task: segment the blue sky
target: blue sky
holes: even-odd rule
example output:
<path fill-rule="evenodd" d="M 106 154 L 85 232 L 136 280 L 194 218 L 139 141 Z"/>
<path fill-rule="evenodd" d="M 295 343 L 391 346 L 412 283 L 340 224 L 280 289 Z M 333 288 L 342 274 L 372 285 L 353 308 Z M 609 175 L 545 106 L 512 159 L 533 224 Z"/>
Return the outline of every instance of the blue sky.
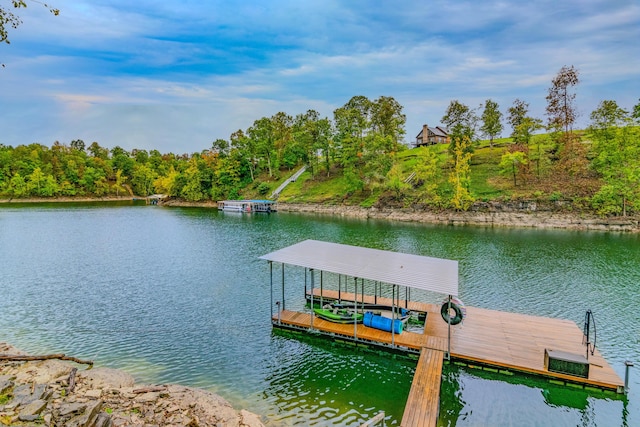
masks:
<path fill-rule="evenodd" d="M 586 126 L 589 115 L 603 99 L 611 99 L 630 110 L 640 97 L 640 4 L 637 0 L 429 1 L 295 0 L 245 1 L 49 0 L 61 13 L 56 18 L 37 2 L 20 11 L 24 24 L 9 33 L 11 45 L 0 45 L 0 104 L 0 143 L 13 146 L 37 142 L 50 146 L 55 140 L 66 144 L 78 138 L 107 147 L 151 149 L 180 154 L 204 151 L 217 138 L 228 139 L 232 132 L 250 127 L 254 120 L 283 111 L 293 116 L 312 108 L 332 119 L 334 110 L 356 95 L 394 97 L 403 107 L 407 117 L 405 141 L 413 141 L 423 123 L 436 126 L 453 98 L 474 108 L 490 98 L 498 102 L 504 113 L 517 97 L 529 103 L 532 116 L 544 119 L 547 91 L 553 78 L 563 65 L 574 65 L 580 72 L 581 83 L 577 87 L 578 127 Z M 505 137 L 511 132 L 505 123 Z"/>

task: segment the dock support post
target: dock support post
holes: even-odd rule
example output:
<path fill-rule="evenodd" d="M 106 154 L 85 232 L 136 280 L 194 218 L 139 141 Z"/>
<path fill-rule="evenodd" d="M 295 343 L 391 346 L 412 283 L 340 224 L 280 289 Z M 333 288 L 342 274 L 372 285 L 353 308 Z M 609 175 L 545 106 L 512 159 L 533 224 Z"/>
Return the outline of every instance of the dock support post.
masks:
<path fill-rule="evenodd" d="M 314 325 L 314 310 L 313 312 L 314 304 L 314 270 L 310 268 L 311 284 L 311 321 L 310 326 L 313 331 Z"/>
<path fill-rule="evenodd" d="M 627 394 L 629 389 L 628 385 L 629 381 L 629 373 L 630 367 L 633 367 L 634 365 L 632 361 L 627 360 L 626 362 L 625 360 L 625 374 L 624 389 L 624 393 Z"/>
<path fill-rule="evenodd" d="M 320 307 L 322 308 L 324 307 L 323 298 L 323 270 L 321 270 L 320 273 Z"/>
<path fill-rule="evenodd" d="M 354 277 L 354 304 L 356 314 L 357 312 L 357 290 L 358 284 L 357 279 L 358 278 Z M 357 318 L 358 317 L 354 316 L 354 340 L 357 340 Z"/>
<path fill-rule="evenodd" d="M 452 296 L 450 294 L 448 297 L 448 308 L 447 312 L 449 313 L 448 320 L 448 341 L 447 345 L 448 345 L 446 356 L 446 360 L 450 360 L 451 340 L 451 317 L 450 313 L 451 307 L 451 300 Z"/>
<path fill-rule="evenodd" d="M 392 348 L 395 348 L 395 296 L 396 286 L 397 285 L 393 284 L 392 289 L 392 301 L 391 322 L 392 344 Z M 399 289 L 398 292 L 399 294 Z"/>
<path fill-rule="evenodd" d="M 285 308 L 285 273 L 284 269 L 285 265 L 283 262 L 281 271 L 282 275 L 282 310 L 286 309 Z"/>
<path fill-rule="evenodd" d="M 273 319 L 273 262 L 269 260 L 270 276 L 270 309 L 271 319 Z"/>
<path fill-rule="evenodd" d="M 374 282 L 374 304 L 377 304 L 378 292 L 378 281 Z"/>

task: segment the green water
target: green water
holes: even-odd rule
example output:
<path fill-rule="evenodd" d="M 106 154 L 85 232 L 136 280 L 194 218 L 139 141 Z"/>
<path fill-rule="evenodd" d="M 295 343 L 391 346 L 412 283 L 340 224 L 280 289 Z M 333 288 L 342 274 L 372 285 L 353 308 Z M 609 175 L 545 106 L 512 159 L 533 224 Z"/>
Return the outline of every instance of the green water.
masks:
<path fill-rule="evenodd" d="M 586 308 L 596 315 L 599 349 L 622 378 L 625 360 L 635 361 L 630 380 L 631 391 L 627 399 L 600 392 L 570 389 L 533 378 L 495 374 L 453 365 L 446 365 L 442 387 L 440 424 L 454 426 L 533 425 L 605 426 L 640 425 L 640 317 L 635 309 L 640 305 L 640 236 L 624 234 L 434 226 L 279 213 L 272 215 L 241 215 L 196 208 L 163 208 L 126 203 L 118 205 L 58 205 L 0 206 L 0 341 L 7 341 L 31 352 L 59 352 L 96 360 L 98 364 L 125 369 L 142 382 L 170 382 L 201 387 L 217 392 L 236 405 L 260 414 L 267 425 L 357 425 L 384 409 L 388 425 L 399 425 L 416 362 L 336 344 L 323 339 L 273 331 L 270 322 L 269 268 L 258 256 L 308 238 L 459 260 L 461 297 L 467 305 L 569 319 L 581 325 Z M 302 287 L 287 286 L 287 308 L 303 307 Z"/>

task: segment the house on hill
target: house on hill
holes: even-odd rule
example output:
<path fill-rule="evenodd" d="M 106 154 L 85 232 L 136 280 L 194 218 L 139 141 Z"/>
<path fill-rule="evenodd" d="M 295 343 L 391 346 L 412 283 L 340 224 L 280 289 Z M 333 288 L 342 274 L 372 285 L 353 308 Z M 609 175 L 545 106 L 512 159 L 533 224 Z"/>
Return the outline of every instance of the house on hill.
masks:
<path fill-rule="evenodd" d="M 447 129 L 441 126 L 431 127 L 425 124 L 420 132 L 416 137 L 415 147 L 419 147 L 425 145 L 433 145 L 443 143 L 450 143 L 450 138 Z"/>

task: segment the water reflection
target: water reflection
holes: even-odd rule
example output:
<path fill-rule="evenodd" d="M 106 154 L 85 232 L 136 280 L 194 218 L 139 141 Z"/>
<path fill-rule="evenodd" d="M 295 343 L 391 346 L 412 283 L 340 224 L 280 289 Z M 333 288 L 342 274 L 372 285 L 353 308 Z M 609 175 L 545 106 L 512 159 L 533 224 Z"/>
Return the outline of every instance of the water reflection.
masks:
<path fill-rule="evenodd" d="M 385 411 L 387 425 L 398 425 L 402 415 L 403 404 L 407 399 L 415 365 L 413 361 L 395 357 L 388 353 L 381 353 L 332 342 L 326 339 L 282 330 L 273 330 L 272 345 L 279 349 L 269 363 L 267 382 L 264 397 L 275 410 L 267 417 L 276 425 L 280 423 L 287 425 L 359 425 L 381 411 Z"/>
<path fill-rule="evenodd" d="M 380 410 L 387 412 L 390 424 L 399 424 L 416 363 L 333 345 L 325 340 L 292 338 L 271 332 L 268 265 L 257 257 L 308 238 L 459 260 L 461 297 L 468 305 L 570 319 L 580 324 L 588 307 L 596 314 L 599 349 L 622 377 L 626 358 L 640 366 L 640 326 L 635 308 L 640 306 L 640 262 L 640 236 L 615 234 L 435 226 L 281 213 L 273 215 L 229 215 L 209 209 L 138 206 L 0 206 L 0 338 L 32 352 L 62 352 L 83 358 L 94 358 L 98 364 L 127 369 L 143 382 L 175 382 L 207 388 L 221 394 L 237 406 L 268 416 L 271 425 L 355 425 Z M 496 376 L 447 365 L 442 385 L 441 425 L 640 425 L 640 380 L 635 367 L 632 371 L 629 400 L 527 380 L 521 377 Z M 286 299 L 295 309 L 304 305 L 304 271 L 286 270 Z M 419 299 L 432 296 L 411 294 Z"/>
<path fill-rule="evenodd" d="M 518 373 L 497 373 L 460 366 L 453 363 L 445 366 L 441 391 L 441 412 L 439 425 L 458 426 L 477 425 L 477 419 L 483 420 L 482 425 L 570 425 L 585 426 L 620 425 L 614 421 L 624 419 L 624 409 L 628 403 L 628 398 L 622 395 L 593 389 L 588 390 L 552 383 L 542 379 Z"/>

